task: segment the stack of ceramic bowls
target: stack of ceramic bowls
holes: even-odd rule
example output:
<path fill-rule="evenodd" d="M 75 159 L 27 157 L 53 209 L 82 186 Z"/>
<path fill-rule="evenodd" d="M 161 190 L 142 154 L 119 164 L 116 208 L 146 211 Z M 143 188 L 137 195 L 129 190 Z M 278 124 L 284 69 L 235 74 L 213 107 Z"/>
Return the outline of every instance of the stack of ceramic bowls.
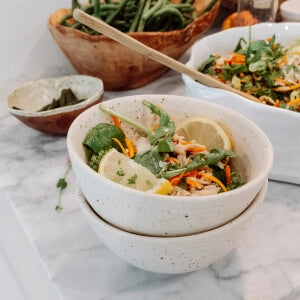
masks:
<path fill-rule="evenodd" d="M 147 193 L 122 186 L 101 176 L 87 165 L 85 154 L 82 143 L 88 132 L 96 125 L 103 122 L 111 122 L 111 118 L 100 110 L 97 105 L 87 110 L 75 119 L 68 132 L 67 141 L 68 150 L 78 185 L 77 195 L 82 209 L 88 221 L 103 242 L 116 254 L 131 264 L 146 270 L 162 273 L 180 273 L 192 271 L 206 266 L 216 261 L 235 248 L 244 236 L 257 208 L 266 194 L 268 174 L 272 166 L 273 158 L 273 153 L 271 145 L 268 139 L 261 129 L 241 115 L 233 111 L 205 101 L 185 97 L 168 95 L 140 95 L 118 98 L 104 102 L 104 105 L 132 119 L 136 119 L 143 123 L 147 123 L 147 115 L 151 114 L 142 103 L 143 98 L 158 105 L 179 121 L 194 116 L 205 116 L 213 119 L 220 123 L 227 132 L 237 155 L 231 162 L 239 172 L 246 183 L 241 187 L 228 192 L 205 196 L 168 196 Z"/>

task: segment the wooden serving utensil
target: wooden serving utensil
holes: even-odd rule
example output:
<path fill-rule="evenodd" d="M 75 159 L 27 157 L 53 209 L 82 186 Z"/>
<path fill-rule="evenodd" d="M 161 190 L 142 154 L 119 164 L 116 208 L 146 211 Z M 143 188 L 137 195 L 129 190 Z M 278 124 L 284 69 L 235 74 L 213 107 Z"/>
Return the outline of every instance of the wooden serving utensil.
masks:
<path fill-rule="evenodd" d="M 253 96 L 231 87 L 217 80 L 210 76 L 197 71 L 193 69 L 189 68 L 182 63 L 162 53 L 147 46 L 135 39 L 111 26 L 97 18 L 94 17 L 86 13 L 79 9 L 75 9 L 73 13 L 73 17 L 79 22 L 103 34 L 135 51 L 168 67 L 180 73 L 182 73 L 203 84 L 210 87 L 224 89 L 239 95 L 250 100 L 261 103 L 259 99 Z"/>

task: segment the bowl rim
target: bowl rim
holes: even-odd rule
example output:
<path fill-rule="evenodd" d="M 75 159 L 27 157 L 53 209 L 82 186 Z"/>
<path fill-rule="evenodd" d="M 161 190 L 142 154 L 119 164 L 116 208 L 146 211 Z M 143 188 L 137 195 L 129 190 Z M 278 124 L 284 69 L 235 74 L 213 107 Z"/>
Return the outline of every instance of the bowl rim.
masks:
<path fill-rule="evenodd" d="M 11 91 L 7 98 L 7 108 L 8 112 L 12 114 L 17 116 L 30 117 L 44 117 L 53 115 L 57 115 L 74 111 L 79 110 L 87 106 L 92 104 L 103 96 L 104 92 L 104 87 L 103 82 L 100 78 L 88 75 L 74 74 L 76 75 L 70 75 L 54 77 L 49 77 L 30 81 L 23 84 L 17 87 Z M 36 85 L 43 82 L 54 80 L 61 80 L 63 81 L 72 78 L 81 78 L 98 83 L 98 88 L 97 92 L 92 95 L 88 98 L 81 102 L 73 105 L 61 107 L 45 111 L 37 112 L 30 112 L 22 110 L 15 109 L 9 106 L 9 102 L 14 93 L 21 89 L 25 88 L 31 85 Z"/>
<path fill-rule="evenodd" d="M 273 149 L 270 141 L 266 135 L 259 126 L 242 115 L 232 110 L 210 102 L 205 100 L 182 96 L 172 95 L 152 94 L 148 95 L 133 95 L 114 98 L 102 103 L 104 105 L 110 105 L 111 101 L 119 102 L 125 101 L 129 101 L 135 97 L 147 99 L 151 97 L 162 98 L 171 97 L 180 99 L 184 98 L 190 101 L 199 101 L 206 105 L 219 108 L 232 114 L 246 122 L 254 128 L 265 139 L 267 151 L 269 153 L 264 170 L 260 175 L 247 182 L 243 186 L 225 193 L 220 193 L 211 195 L 197 196 L 172 196 L 156 194 L 152 194 L 127 187 L 119 184 L 101 176 L 99 180 L 104 180 L 105 184 L 110 184 L 112 189 L 118 189 L 125 192 L 129 192 L 133 195 L 139 195 L 143 196 L 147 195 L 151 195 L 152 200 L 161 201 L 162 196 L 165 202 L 172 202 L 177 201 L 181 202 L 190 201 L 190 202 L 197 201 L 205 202 L 206 201 L 212 201 L 216 199 L 233 196 L 246 190 L 251 186 L 254 186 L 264 181 L 272 167 L 273 163 L 274 155 Z M 98 180 L 99 174 L 90 168 L 73 147 L 73 141 L 71 140 L 71 136 L 73 129 L 80 118 L 96 108 L 97 104 L 96 104 L 79 115 L 73 122 L 68 130 L 67 139 L 67 147 L 71 160 L 75 158 L 78 164 L 87 174 L 87 176 L 91 176 Z"/>
<path fill-rule="evenodd" d="M 134 238 L 140 241 L 159 241 L 171 243 L 175 243 L 179 241 L 185 242 L 199 238 L 204 238 L 210 235 L 225 231 L 233 227 L 237 226 L 251 215 L 260 205 L 263 201 L 267 193 L 268 187 L 268 179 L 266 178 L 262 186 L 258 192 L 252 200 L 248 207 L 237 216 L 233 219 L 222 225 L 212 229 L 197 233 L 180 236 L 158 236 L 144 235 L 131 232 L 124 230 L 109 223 L 104 220 L 96 213 L 87 200 L 80 189 L 80 188 L 77 184 L 75 194 L 80 207 L 84 214 L 85 214 L 95 222 L 105 227 L 108 231 L 113 232 L 117 235 L 129 238 Z"/>

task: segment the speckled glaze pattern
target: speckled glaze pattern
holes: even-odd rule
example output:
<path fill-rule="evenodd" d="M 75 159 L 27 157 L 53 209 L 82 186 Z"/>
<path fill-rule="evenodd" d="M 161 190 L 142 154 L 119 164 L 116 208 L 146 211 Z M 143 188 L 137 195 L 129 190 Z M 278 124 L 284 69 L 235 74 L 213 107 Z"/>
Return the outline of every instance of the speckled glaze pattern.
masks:
<path fill-rule="evenodd" d="M 300 128 L 300 117 L 299 113 L 294 112 L 282 109 L 278 109 L 268 105 L 253 102 L 224 90 L 209 88 L 194 81 L 186 75 L 181 75 L 185 84 L 185 95 L 189 97 L 204 99 L 216 104 L 232 109 L 245 116 L 256 124 L 266 133 L 272 144 L 274 151 L 274 163 L 270 173 L 270 178 L 276 180 L 282 181 L 290 183 L 300 184 L 300 161 L 298 157 L 298 152 L 294 149 L 300 149 L 300 137 L 292 129 Z M 240 38 L 244 37 L 247 41 L 249 32 L 248 27 L 241 27 L 225 30 L 208 36 L 200 40 L 193 45 L 191 49 L 191 53 L 187 65 L 193 69 L 197 69 L 202 62 L 208 58 L 210 54 L 217 53 L 226 55 L 232 51 Z M 286 45 L 298 38 L 300 30 L 300 23 L 264 23 L 251 26 L 251 31 L 252 39 L 264 39 L 276 34 L 276 41 Z"/>
<path fill-rule="evenodd" d="M 86 109 L 102 101 L 103 94 L 104 90 L 102 81 L 95 77 L 79 75 L 72 75 L 62 77 L 50 78 L 29 82 L 13 90 L 7 100 L 8 111 L 15 117 L 28 126 L 39 131 L 49 134 L 53 134 L 66 135 L 69 128 L 74 119 Z M 72 89 L 77 98 L 86 100 L 77 104 L 40 112 L 37 111 L 54 100 L 59 98 L 62 90 L 68 88 Z M 14 106 L 20 108 L 15 110 Z"/>
<path fill-rule="evenodd" d="M 60 18 L 71 11 L 68 9 L 60 9 L 49 16 L 48 27 L 55 41 L 79 74 L 85 74 L 98 77 L 102 79 L 104 83 L 105 90 L 120 90 L 137 88 L 145 85 L 160 77 L 170 69 L 118 43 L 103 35 L 97 36 L 91 36 L 78 30 L 60 25 L 59 24 Z M 179 59 L 190 46 L 198 39 L 200 34 L 207 30 L 213 22 L 219 10 L 219 2 L 217 2 L 210 11 L 200 16 L 193 22 L 183 29 L 167 32 L 137 32 L 129 33 L 129 35 L 150 47 L 162 52 L 172 58 Z M 195 6 L 198 12 L 202 11 L 211 0 L 203 0 L 201 1 L 195 1 Z"/>
<path fill-rule="evenodd" d="M 165 95 L 139 95 L 112 99 L 103 103 L 104 105 L 144 124 L 150 126 L 153 116 L 148 108 L 141 104 L 141 100 L 146 99 L 159 105 L 178 121 L 194 116 L 205 116 L 213 118 L 223 126 L 232 140 L 233 148 L 237 153 L 237 157 L 232 160 L 233 165 L 241 174 L 243 178 L 247 183 L 238 189 L 225 193 L 214 195 L 197 197 L 177 196 L 167 196 L 145 193 L 122 186 L 99 175 L 86 164 L 84 150 L 82 144 L 83 139 L 92 127 L 101 122 L 112 122 L 110 117 L 100 111 L 97 105 L 87 110 L 75 119 L 69 130 L 67 138 L 67 145 L 74 172 L 78 183 L 83 193 L 95 211 L 105 220 L 116 226 L 135 233 L 158 236 L 177 236 L 196 233 L 211 229 L 226 223 L 241 213 L 252 201 L 262 186 L 271 168 L 273 155 L 271 144 L 263 132 L 254 124 L 242 116 L 232 111 L 208 102 L 186 97 Z M 132 139 L 133 130 L 124 123 L 123 128 Z"/>
<path fill-rule="evenodd" d="M 253 218 L 257 209 L 262 202 L 266 194 L 268 183 L 266 179 L 261 189 L 249 207 L 239 216 L 225 225 L 203 233 L 179 237 L 152 237 L 133 234 L 112 226 L 99 217 L 92 209 L 78 187 L 76 194 L 81 208 L 88 222 L 99 237 L 108 248 L 117 255 L 129 263 L 145 270 L 160 273 L 174 274 L 191 272 L 207 266 L 215 262 L 224 256 L 237 246 L 246 234 L 247 229 Z"/>

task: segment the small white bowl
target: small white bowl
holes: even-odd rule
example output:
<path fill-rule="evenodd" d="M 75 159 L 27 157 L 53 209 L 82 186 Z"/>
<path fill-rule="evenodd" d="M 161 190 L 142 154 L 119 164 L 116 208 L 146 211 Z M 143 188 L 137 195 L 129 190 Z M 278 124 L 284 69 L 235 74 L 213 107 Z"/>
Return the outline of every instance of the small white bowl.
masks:
<path fill-rule="evenodd" d="M 100 102 L 101 102 L 104 90 L 102 80 L 96 77 L 80 75 L 67 76 L 43 79 L 27 83 L 17 88 L 9 95 L 7 100 L 8 112 L 28 126 L 32 128 L 48 134 L 58 134 L 65 135 L 74 119 L 86 109 Z M 78 99 L 84 99 L 86 100 L 74 105 L 65 106 L 49 110 L 38 112 L 39 109 L 51 103 L 53 99 L 58 99 L 61 94 L 61 90 L 70 88 Z"/>
<path fill-rule="evenodd" d="M 182 77 L 185 84 L 185 92 L 186 96 L 205 100 L 231 109 L 245 116 L 256 124 L 266 133 L 272 144 L 275 154 L 273 167 L 270 173 L 269 178 L 276 180 L 293 183 L 300 184 L 300 164 L 299 155 L 296 149 L 300 149 L 300 136 L 296 134 L 297 129 L 300 128 L 300 113 L 274 107 L 264 104 L 256 103 L 232 93 L 219 89 L 210 88 L 196 82 L 184 74 Z M 233 50 L 241 37 L 248 39 L 249 31 L 249 27 L 236 27 L 207 36 L 195 43 L 191 49 L 191 55 L 186 65 L 192 69 L 197 70 L 201 63 L 208 58 L 210 54 L 218 53 L 222 55 L 227 55 Z M 286 45 L 300 37 L 300 23 L 262 23 L 251 26 L 251 31 L 252 39 L 264 39 L 276 34 L 276 41 Z"/>
<path fill-rule="evenodd" d="M 100 217 L 95 212 L 88 203 L 78 188 L 77 195 L 79 204 L 89 224 L 105 245 L 115 254 L 127 262 L 135 266 L 145 270 L 160 273 L 174 274 L 191 272 L 209 265 L 215 262 L 223 257 L 236 247 L 246 236 L 246 232 L 253 219 L 258 208 L 262 202 L 266 194 L 268 182 L 266 179 L 262 188 L 256 196 L 249 207 L 243 213 L 233 220 L 222 226 L 212 230 L 202 233 L 180 237 L 152 237 L 133 234 L 122 230 L 107 223 Z"/>
<path fill-rule="evenodd" d="M 83 193 L 94 210 L 106 221 L 116 226 L 128 231 L 146 235 L 159 236 L 177 236 L 202 232 L 224 224 L 239 215 L 251 202 L 262 186 L 271 168 L 273 160 L 272 146 L 266 136 L 255 124 L 233 111 L 214 104 L 196 99 L 179 96 L 167 95 L 140 95 L 123 97 L 105 101 L 103 105 L 149 127 L 154 116 L 149 109 L 142 104 L 142 100 L 145 99 L 159 105 L 178 121 L 194 116 L 206 116 L 219 122 L 227 132 L 232 141 L 233 147 L 238 156 L 230 161 L 240 173 L 246 184 L 234 190 L 228 192 L 205 196 L 167 196 L 143 192 L 126 187 L 105 178 L 90 168 L 86 162 L 85 152 L 82 143 L 88 132 L 99 123 L 104 122 L 112 123 L 112 118 L 100 110 L 97 105 L 87 110 L 75 119 L 68 132 L 67 143 L 69 154 L 77 181 Z M 122 126 L 124 131 L 130 133 L 130 126 L 123 122 Z"/>
<path fill-rule="evenodd" d="M 280 13 L 283 21 L 286 22 L 300 22 L 300 1 L 298 0 L 290 0 L 283 2 L 280 6 Z"/>

